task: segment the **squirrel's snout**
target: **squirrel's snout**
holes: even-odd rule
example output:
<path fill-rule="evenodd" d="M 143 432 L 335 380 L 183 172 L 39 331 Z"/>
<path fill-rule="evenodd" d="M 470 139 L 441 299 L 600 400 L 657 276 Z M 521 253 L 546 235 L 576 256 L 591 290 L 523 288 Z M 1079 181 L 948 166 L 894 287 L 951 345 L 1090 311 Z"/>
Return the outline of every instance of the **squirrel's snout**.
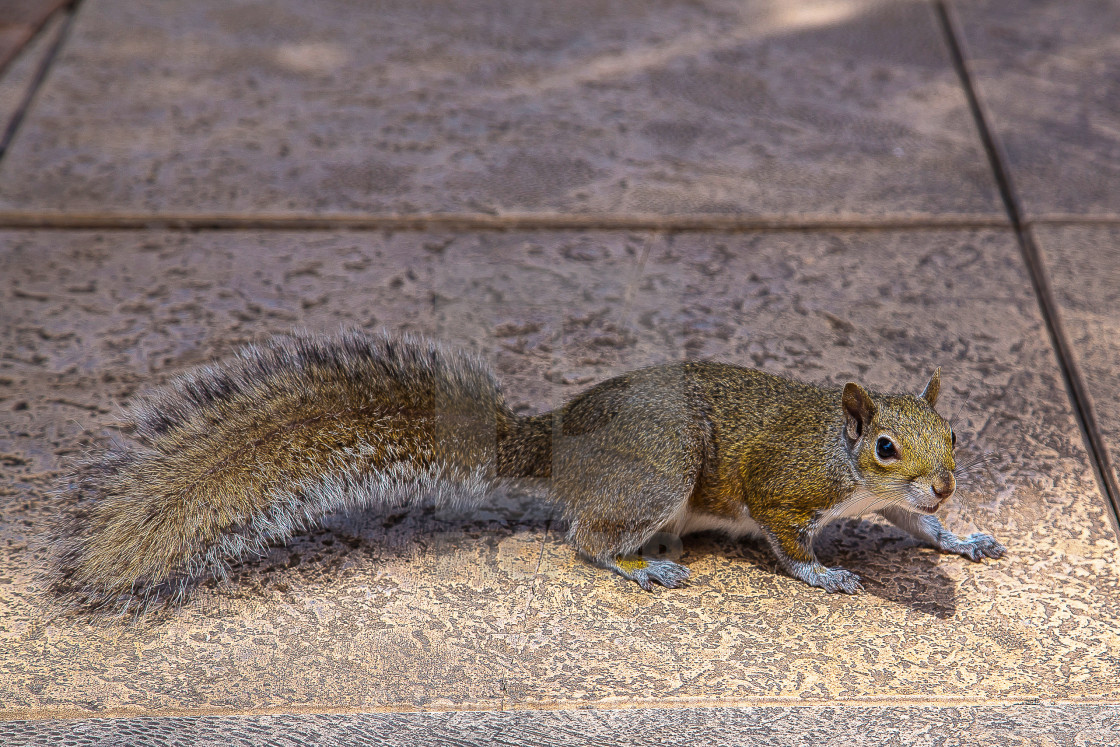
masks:
<path fill-rule="evenodd" d="M 953 493 L 955 489 L 955 480 L 952 474 L 946 474 L 946 475 L 935 478 L 931 484 L 932 491 L 938 499 L 939 503 L 949 498 Z"/>

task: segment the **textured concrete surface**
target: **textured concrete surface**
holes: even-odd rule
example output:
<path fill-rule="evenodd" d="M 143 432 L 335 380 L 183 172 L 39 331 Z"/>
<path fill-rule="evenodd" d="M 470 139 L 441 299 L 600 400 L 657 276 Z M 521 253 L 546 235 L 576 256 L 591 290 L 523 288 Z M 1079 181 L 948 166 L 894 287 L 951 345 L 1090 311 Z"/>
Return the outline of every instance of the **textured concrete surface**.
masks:
<path fill-rule="evenodd" d="M 1036 226 L 1034 233 L 1048 271 L 1054 298 L 1060 309 L 1060 321 L 1089 394 L 1099 430 L 1108 454 L 1113 479 L 1120 485 L 1120 338 L 1120 250 L 1120 227 L 1114 226 Z"/>
<path fill-rule="evenodd" d="M 84 0 L 0 165 L 0 226 L 0 251 L 0 744 L 672 744 L 1109 745 L 1120 742 L 1120 546 L 1024 263 L 949 50 L 955 39 L 1035 237 L 1069 345 L 1114 466 L 1120 445 L 1115 308 L 1120 280 L 1117 217 L 1117 11 L 1112 4 L 949 0 L 949 37 L 934 2 L 880 0 L 576 2 L 416 2 Z M 963 456 L 992 455 L 942 512 L 953 531 L 989 530 L 1010 547 L 1006 559 L 978 564 L 937 554 L 877 520 L 839 522 L 817 542 L 822 559 L 862 575 L 866 594 L 835 598 L 786 577 L 759 543 L 696 534 L 679 549 L 694 578 L 686 588 L 649 593 L 576 559 L 534 489 L 507 491 L 474 516 L 425 509 L 332 515 L 317 529 L 235 566 L 231 584 L 202 583 L 181 610 L 119 624 L 52 617 L 37 594 L 42 532 L 59 508 L 53 490 L 75 459 L 117 434 L 112 425 L 129 396 L 255 339 L 296 328 L 329 331 L 345 325 L 419 332 L 477 351 L 493 364 L 516 410 L 537 412 L 616 372 L 682 357 L 716 357 L 815 380 L 914 390 L 943 365 L 942 411 L 953 415 Z M 58 29 L 57 22 L 0 74 L 0 125 L 10 122 Z M 656 225 L 688 227 L 677 234 L 606 229 Z M 798 230 L 720 232 L 774 222 Z M 1065 216 L 1082 225 L 1042 227 L 1036 220 Z M 409 230 L 341 230 L 380 222 Z"/>
<path fill-rule="evenodd" d="M 685 541 L 683 562 L 694 570 L 689 594 L 642 595 L 579 565 L 558 542 L 547 543 L 541 565 L 542 582 L 530 605 L 526 664 L 531 674 L 523 698 L 532 703 L 701 697 L 885 698 L 912 697 L 1060 697 L 1117 695 L 1120 637 L 1115 636 L 1117 544 L 1106 506 L 1096 491 L 1017 249 L 1008 233 L 902 233 L 870 235 L 679 237 L 653 249 L 642 282 L 654 291 L 655 306 L 634 309 L 662 337 L 665 354 L 713 356 L 815 380 L 868 382 L 872 386 L 919 391 L 934 366 L 940 364 L 947 387 L 942 411 L 956 416 L 963 454 L 993 452 L 998 461 L 942 513 L 945 524 L 958 532 L 989 531 L 1012 545 L 1009 561 L 977 566 L 920 549 L 901 532 L 869 521 L 835 525 L 819 542 L 823 563 L 845 567 L 863 576 L 868 593 L 857 600 L 819 594 L 778 573 L 766 548 L 712 537 Z"/>
<path fill-rule="evenodd" d="M 778 1 L 528 3 L 485 0 L 457 4 L 452 14 L 440 3 L 406 0 L 370 5 L 336 1 L 255 3 L 84 0 L 72 36 L 0 172 L 0 209 L 102 212 L 543 213 L 872 217 L 1004 218 L 999 198 L 934 14 L 925 2 L 847 0 L 794 4 Z"/>
<path fill-rule="evenodd" d="M 1120 104 L 1120 5 L 1104 0 L 1071 3 L 1059 0 L 1025 3 L 1012 0 L 952 0 L 968 67 L 972 71 L 980 99 L 1004 153 L 1026 216 L 1035 219 L 1069 215 L 1120 218 L 1120 133 L 1116 113 Z"/>
<path fill-rule="evenodd" d="M 616 335 L 602 312 L 620 301 L 642 245 L 622 235 L 606 249 L 581 236 L 541 244 L 536 236 L 508 237 L 488 259 L 490 237 L 261 234 L 251 236 L 148 234 L 5 234 L 2 276 L 7 279 L 3 356 L 5 424 L 11 427 L 2 440 L 9 482 L 2 522 L 6 546 L 0 576 L 14 581 L 2 587 L 4 662 L 0 666 L 0 703 L 32 710 L 262 708 L 308 703 L 339 706 L 500 707 L 517 652 L 516 637 L 536 572 L 546 515 L 527 518 L 524 505 L 482 513 L 473 519 L 438 520 L 424 513 L 339 517 L 325 529 L 246 567 L 232 591 L 202 589 L 195 604 L 160 627 L 121 630 L 44 623 L 43 612 L 28 596 L 34 536 L 53 511 L 45 493 L 58 469 L 89 445 L 124 394 L 242 341 L 294 327 L 333 330 L 344 324 L 422 330 L 445 340 L 501 343 L 493 362 L 513 384 L 532 370 L 536 386 L 514 387 L 514 404 L 568 375 L 551 340 L 568 323 L 576 339 Z"/>
<path fill-rule="evenodd" d="M 285 747 L 310 744 L 327 746 L 372 745 L 400 746 L 486 744 L 561 747 L 592 744 L 652 744 L 665 745 L 789 747 L 806 744 L 807 734 L 837 747 L 863 747 L 872 737 L 877 745 L 906 745 L 910 747 L 955 747 L 962 744 L 999 745 L 1003 747 L 1112 747 L 1120 730 L 1120 706 L 1009 705 L 1000 707 L 899 708 L 871 707 L 810 707 L 541 711 L 517 711 L 501 713 L 398 714 L 102 719 L 75 721 L 0 722 L 0 741 L 30 747 L 75 743 L 90 747 L 108 747 L 126 742 L 160 746 L 222 747 L 233 744 Z"/>
<path fill-rule="evenodd" d="M 945 702 L 963 704 L 1035 698 L 1115 699 L 1120 693 L 1118 542 L 1096 488 L 1013 239 L 1005 232 L 882 232 L 874 234 L 695 234 L 661 238 L 616 232 L 443 234 L 97 233 L 33 231 L 2 234 L 3 316 L 10 321 L 0 340 L 4 475 L 0 564 L 0 695 L 4 717 L 350 709 L 425 710 L 730 703 Z M 855 377 L 884 388 L 918 389 L 934 365 L 945 366 L 944 410 L 955 411 L 965 453 L 996 451 L 1000 457 L 944 513 L 957 532 L 981 528 L 1007 541 L 1010 557 L 984 565 L 937 555 L 877 521 L 846 522 L 821 539 L 821 555 L 864 576 L 869 593 L 855 598 L 826 595 L 781 574 L 763 547 L 705 536 L 685 540 L 683 560 L 696 574 L 687 588 L 650 594 L 577 560 L 529 494 L 509 494 L 479 517 L 420 513 L 335 516 L 321 529 L 237 567 L 231 587 L 203 586 L 188 605 L 168 618 L 122 627 L 48 618 L 32 594 L 37 532 L 56 508 L 49 490 L 70 459 L 105 438 L 104 428 L 126 395 L 249 338 L 298 326 L 330 330 L 344 323 L 418 330 L 487 354 L 519 407 L 540 409 L 615 371 L 686 355 L 719 356 L 822 381 Z"/>

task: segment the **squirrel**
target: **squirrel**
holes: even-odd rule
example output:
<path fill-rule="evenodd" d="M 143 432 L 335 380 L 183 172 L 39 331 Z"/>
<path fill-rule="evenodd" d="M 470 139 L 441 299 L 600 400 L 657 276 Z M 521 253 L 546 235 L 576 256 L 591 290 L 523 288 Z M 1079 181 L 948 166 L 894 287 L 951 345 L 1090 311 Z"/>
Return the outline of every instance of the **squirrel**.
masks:
<path fill-rule="evenodd" d="M 919 395 L 877 393 L 854 383 L 829 389 L 726 363 L 696 360 L 642 368 L 593 385 L 555 411 L 521 417 L 507 404 L 495 376 L 481 358 L 421 338 L 350 330 L 329 337 L 296 333 L 244 348 L 230 361 L 201 367 L 138 399 L 129 414 L 134 444 L 119 440 L 75 469 L 61 491 L 74 505 L 52 532 L 51 588 L 86 609 L 185 598 L 189 583 L 208 573 L 224 580 L 229 562 L 308 529 L 332 511 L 433 500 L 440 505 L 477 506 L 495 487 L 535 478 L 544 481 L 568 525 L 567 538 L 581 556 L 651 591 L 655 583 L 673 589 L 690 578 L 687 566 L 637 553 L 653 536 L 714 529 L 763 537 L 789 575 L 830 592 L 861 592 L 860 577 L 842 568 L 823 567 L 814 553 L 813 540 L 829 521 L 872 511 L 941 551 L 977 560 L 1004 556 L 1005 548 L 987 533 L 961 538 L 943 528 L 934 513 L 953 493 L 962 470 L 954 463 L 955 432 L 934 409 L 940 388 L 939 368 Z"/>

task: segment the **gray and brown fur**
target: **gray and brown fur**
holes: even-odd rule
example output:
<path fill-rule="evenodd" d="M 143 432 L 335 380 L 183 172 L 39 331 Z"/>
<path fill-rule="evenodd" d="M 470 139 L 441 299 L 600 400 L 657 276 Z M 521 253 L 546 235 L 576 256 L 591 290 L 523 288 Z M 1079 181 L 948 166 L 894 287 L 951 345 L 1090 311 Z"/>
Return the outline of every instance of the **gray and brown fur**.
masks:
<path fill-rule="evenodd" d="M 496 444 L 516 422 L 488 368 L 479 358 L 413 338 L 373 337 L 353 331 L 334 337 L 287 336 L 244 349 L 230 362 L 203 367 L 140 399 L 128 413 L 136 443 L 115 445 L 77 470 L 65 489 L 76 506 L 55 533 L 52 583 L 64 596 L 93 607 L 183 595 L 189 580 L 207 573 L 223 577 L 228 562 L 309 528 L 327 513 L 341 509 L 400 503 L 425 498 L 441 503 L 469 504 L 482 500 L 498 481 Z"/>
<path fill-rule="evenodd" d="M 767 538 L 789 573 L 828 590 L 854 591 L 859 580 L 819 566 L 810 547 L 815 533 L 856 491 L 882 487 L 885 508 L 898 507 L 907 491 L 953 468 L 948 426 L 932 409 L 937 396 L 873 395 L 860 388 L 824 389 L 732 365 L 697 361 L 642 369 L 602 382 L 553 412 L 519 417 L 510 410 L 493 375 L 481 359 L 416 338 L 368 335 L 354 331 L 331 337 L 287 336 L 246 348 L 231 361 L 198 369 L 139 401 L 130 412 L 136 443 L 115 445 L 77 470 L 64 489 L 73 508 L 55 532 L 51 587 L 77 606 L 102 610 L 183 596 L 192 580 L 208 573 L 222 578 L 230 561 L 306 530 L 332 511 L 427 500 L 473 506 L 502 482 L 544 478 L 569 525 L 568 539 L 583 556 L 644 586 L 681 584 L 689 571 L 674 563 L 632 556 L 656 533 L 708 526 L 751 527 Z M 853 416 L 869 437 L 885 427 L 903 431 L 917 457 L 885 476 L 866 464 L 866 438 L 852 439 Z M 962 540 L 934 525 L 884 511 L 884 516 L 949 552 L 997 557 L 1003 550 L 994 540 Z"/>

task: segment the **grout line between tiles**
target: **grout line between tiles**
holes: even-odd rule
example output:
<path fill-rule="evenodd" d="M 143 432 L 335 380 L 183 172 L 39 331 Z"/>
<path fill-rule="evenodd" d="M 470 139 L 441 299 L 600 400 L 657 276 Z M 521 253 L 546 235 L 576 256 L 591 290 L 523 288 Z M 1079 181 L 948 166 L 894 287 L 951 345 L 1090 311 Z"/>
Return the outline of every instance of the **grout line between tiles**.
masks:
<path fill-rule="evenodd" d="M 0 162 L 18 133 L 20 127 L 58 54 L 68 38 L 72 23 L 81 0 L 73 0 L 56 11 L 64 13 L 65 17 L 56 37 L 41 61 L 23 97 L 0 137 Z M 35 33 L 42 33 L 48 27 L 49 15 Z"/>
<path fill-rule="evenodd" d="M 343 230 L 617 230 L 664 232 L 721 232 L 831 230 L 928 230 L 1010 228 L 1005 217 L 979 215 L 866 218 L 855 216 L 754 216 L 686 215 L 674 216 L 639 214 L 503 213 L 370 214 L 366 213 L 327 214 L 301 213 L 270 214 L 202 212 L 112 213 L 0 210 L 0 229 L 95 230 L 168 230 L 191 231 L 284 230 L 326 231 Z"/>
<path fill-rule="evenodd" d="M 946 0 L 933 0 L 934 4 L 953 63 L 959 77 L 1009 218 L 1016 236 L 1049 337 L 1098 483 L 1110 505 L 1113 528 L 1120 535 L 1120 490 L 1110 464 L 1109 453 L 1100 435 L 1092 403 L 1077 365 L 1075 356 L 1061 325 L 1059 310 L 1049 286 L 1047 272 L 1029 222 L 1023 219 L 1021 206 L 1008 166 L 986 116 L 969 73 L 956 26 Z"/>
<path fill-rule="evenodd" d="M 532 604 L 535 598 L 538 585 L 541 581 L 540 571 L 552 522 L 550 520 L 546 525 L 545 531 L 541 536 L 536 559 L 533 570 L 533 575 L 529 587 L 518 628 L 519 632 L 519 642 L 517 648 L 517 666 L 521 665 L 527 638 L 527 623 Z M 507 680 L 503 680 L 501 684 L 501 698 L 498 706 L 495 710 L 504 712 L 510 710 L 510 697 L 506 685 Z"/>
<path fill-rule="evenodd" d="M 1120 226 L 1120 216 L 1114 215 L 1098 215 L 1088 214 L 1084 215 L 1064 214 L 1050 214 L 1032 218 L 1023 219 L 1026 225 L 1035 226 Z"/>
<path fill-rule="evenodd" d="M 969 708 L 1030 706 L 1039 707 L 1101 707 L 1120 706 L 1120 699 L 1111 697 L 1046 699 L 1032 698 L 999 698 L 958 696 L 900 697 L 895 698 L 867 697 L 838 700 L 809 700 L 799 697 L 758 696 L 728 700 L 709 697 L 682 697 L 662 699 L 609 698 L 595 701 L 563 700 L 506 705 L 503 711 L 566 711 L 577 710 L 610 711 L 626 710 L 631 711 L 708 708 L 721 709 L 746 708 L 930 708 Z M 453 706 L 398 707 L 390 706 L 355 707 L 335 707 L 313 704 L 294 704 L 284 707 L 246 709 L 200 708 L 171 708 L 153 711 L 134 708 L 109 709 L 102 711 L 88 711 L 77 709 L 29 709 L 0 714 L 0 724 L 15 721 L 74 720 L 78 721 L 139 718 L 245 717 L 279 715 L 333 715 L 494 712 L 499 710 L 489 705 L 463 703 Z"/>
<path fill-rule="evenodd" d="M 334 214 L 297 213 L 227 213 L 203 212 L 105 213 L 63 212 L 17 209 L 0 211 L 0 230 L 52 230 L 69 231 L 92 230 L 159 230 L 192 232 L 215 231 L 323 231 L 340 230 L 363 231 L 388 230 L 398 231 L 447 230 L 621 230 L 664 233 L 823 231 L 967 230 L 1016 227 L 1006 218 L 990 216 L 938 216 L 873 218 L 817 216 L 746 216 L 585 214 L 522 213 L 518 214 L 448 213 L 384 214 L 360 213 Z M 1051 214 L 1034 217 L 1020 216 L 1020 226 L 1120 226 L 1120 216 L 1102 215 Z"/>

